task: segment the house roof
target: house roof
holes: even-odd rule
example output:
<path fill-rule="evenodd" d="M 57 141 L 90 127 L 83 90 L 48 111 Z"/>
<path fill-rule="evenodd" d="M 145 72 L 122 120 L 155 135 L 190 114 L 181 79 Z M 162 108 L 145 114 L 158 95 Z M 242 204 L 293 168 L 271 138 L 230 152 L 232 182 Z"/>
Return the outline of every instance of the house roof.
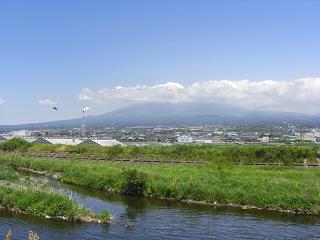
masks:
<path fill-rule="evenodd" d="M 106 146 L 113 146 L 117 145 L 121 146 L 125 145 L 120 142 L 116 140 L 103 140 L 91 139 L 87 139 L 85 140 L 80 144 L 89 145 Z"/>
<path fill-rule="evenodd" d="M 92 141 L 93 141 L 100 145 L 101 146 L 113 146 L 118 145 L 123 146 L 124 144 L 116 140 L 97 140 L 93 139 Z"/>
<path fill-rule="evenodd" d="M 113 146 L 118 145 L 122 146 L 125 145 L 116 140 L 104 140 L 88 139 L 84 140 L 80 139 L 68 139 L 60 138 L 62 139 L 54 138 L 40 138 L 35 141 L 34 142 L 34 143 L 39 144 L 53 144 L 72 145 L 77 145 L 82 144 L 89 145 L 108 146 Z"/>
<path fill-rule="evenodd" d="M 53 144 L 71 145 L 76 145 L 80 144 L 83 140 L 77 139 L 58 139 L 44 138 L 48 141 Z"/>
<path fill-rule="evenodd" d="M 38 139 L 36 138 L 23 138 L 24 140 L 30 143 L 32 143 L 36 141 Z"/>
<path fill-rule="evenodd" d="M 62 139 L 54 138 L 56 139 L 48 138 L 40 138 L 35 141 L 34 142 L 34 143 L 39 144 L 54 144 L 71 145 L 77 145 L 83 141 L 79 139 Z"/>

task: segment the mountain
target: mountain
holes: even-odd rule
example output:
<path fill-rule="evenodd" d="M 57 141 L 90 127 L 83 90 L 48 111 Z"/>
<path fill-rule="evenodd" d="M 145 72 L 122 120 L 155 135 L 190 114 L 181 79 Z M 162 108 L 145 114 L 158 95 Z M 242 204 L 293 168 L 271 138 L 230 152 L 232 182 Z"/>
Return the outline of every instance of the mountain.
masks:
<path fill-rule="evenodd" d="M 295 113 L 268 111 L 251 110 L 224 104 L 198 103 L 145 103 L 141 104 L 134 104 L 109 113 L 86 117 L 86 123 L 88 127 L 112 127 L 137 126 L 146 125 L 150 126 L 161 125 L 177 125 L 212 124 L 224 124 L 237 123 L 241 124 L 266 123 L 278 123 L 286 121 L 291 122 L 301 122 L 320 123 L 320 118 L 315 116 Z M 0 126 L 1 129 L 23 128 L 27 129 L 34 128 L 54 128 L 59 127 L 64 128 L 79 127 L 82 119 L 71 119 L 69 120 L 64 120 L 51 122 L 10 126 Z"/>

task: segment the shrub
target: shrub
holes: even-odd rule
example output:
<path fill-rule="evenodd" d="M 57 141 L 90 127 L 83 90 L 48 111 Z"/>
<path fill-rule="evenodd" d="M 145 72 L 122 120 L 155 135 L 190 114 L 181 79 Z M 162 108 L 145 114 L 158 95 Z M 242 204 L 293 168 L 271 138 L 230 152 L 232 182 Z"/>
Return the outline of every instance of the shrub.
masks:
<path fill-rule="evenodd" d="M 14 151 L 18 149 L 20 150 L 24 150 L 32 146 L 32 144 L 20 138 L 14 138 L 0 144 L 0 150 L 7 151 Z"/>
<path fill-rule="evenodd" d="M 146 179 L 146 175 L 143 173 L 135 169 L 129 169 L 122 172 L 122 177 L 123 175 L 124 179 L 121 190 L 121 193 L 128 195 L 143 195 L 145 190 L 146 190 L 147 184 Z"/>

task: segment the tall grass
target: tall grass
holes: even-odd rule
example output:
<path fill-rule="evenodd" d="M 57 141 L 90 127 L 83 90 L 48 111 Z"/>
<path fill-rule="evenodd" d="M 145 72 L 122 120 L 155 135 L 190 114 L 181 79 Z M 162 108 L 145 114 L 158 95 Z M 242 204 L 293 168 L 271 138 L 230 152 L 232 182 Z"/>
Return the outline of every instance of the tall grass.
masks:
<path fill-rule="evenodd" d="M 14 211 L 41 217 L 47 216 L 52 217 L 62 217 L 68 220 L 77 220 L 86 221 L 88 220 L 106 222 L 110 221 L 110 215 L 106 209 L 102 215 L 97 215 L 85 208 L 83 206 L 64 195 L 52 192 L 45 191 L 44 189 L 40 189 L 23 186 L 19 187 L 19 174 L 10 167 L 10 164 L 4 165 L 4 162 L 0 162 L 0 180 L 6 180 L 6 182 L 0 182 L 0 207 Z M 0 155 L 2 160 L 8 156 L 13 156 L 11 153 L 6 155 Z M 8 183 L 14 183 L 12 184 L 6 184 Z"/>
<path fill-rule="evenodd" d="M 158 165 L 144 164 L 138 165 L 103 163 L 78 161 L 50 160 L 43 160 L 20 157 L 8 154 L 0 156 L 0 163 L 14 167 L 28 167 L 39 170 L 45 170 L 49 172 L 60 172 L 63 181 L 91 188 L 95 188 L 103 190 L 121 191 L 128 180 L 124 174 L 128 171 L 135 171 L 144 178 L 138 178 L 143 182 L 143 195 L 151 197 L 159 197 L 174 198 L 180 200 L 189 200 L 204 201 L 210 203 L 222 203 L 229 204 L 254 205 L 260 207 L 267 208 L 288 209 L 306 213 L 320 214 L 320 170 L 314 169 L 277 168 L 273 167 L 264 168 L 244 166 L 236 166 L 225 164 L 209 164 L 201 166 L 183 165 Z"/>
<path fill-rule="evenodd" d="M 14 181 L 18 180 L 19 176 L 19 174 L 12 169 L 12 168 L 0 165 L 0 180 L 5 180 Z"/>
<path fill-rule="evenodd" d="M 153 145 L 140 147 L 130 146 L 121 147 L 121 146 L 104 147 L 98 146 L 88 146 L 80 145 L 76 146 L 54 145 L 33 145 L 19 138 L 15 138 L 0 144 L 0 150 L 9 152 L 16 151 L 39 151 L 62 152 L 66 152 L 72 155 L 89 156 L 94 155 L 111 159 L 114 158 L 132 158 L 170 160 L 181 160 L 204 161 L 219 163 L 223 162 L 262 163 L 283 163 L 286 165 L 291 165 L 295 163 L 303 163 L 304 158 L 313 163 L 317 162 L 316 158 L 320 156 L 320 150 L 319 146 L 310 144 L 308 145 L 187 145 L 159 146 Z"/>
<path fill-rule="evenodd" d="M 188 145 L 158 146 L 153 145 L 140 147 L 130 146 L 123 147 L 119 146 L 108 147 L 92 146 L 74 146 L 52 145 L 34 145 L 27 148 L 31 151 L 33 151 L 67 152 L 71 154 L 79 154 L 82 156 L 86 156 L 95 155 L 107 158 L 132 158 L 170 160 L 181 160 L 204 161 L 219 163 L 224 162 L 261 163 L 261 162 L 270 163 L 283 163 L 287 165 L 291 165 L 294 163 L 302 163 L 305 158 L 310 162 L 316 162 L 316 158 L 320 155 L 320 150 L 319 146 L 313 145 L 300 146 L 290 145 L 281 145 L 277 146 L 269 145 L 265 146 L 261 145 Z"/>
<path fill-rule="evenodd" d="M 90 211 L 84 208 L 77 203 L 71 200 L 66 196 L 56 193 L 51 193 L 43 190 L 39 190 L 28 188 L 21 188 L 21 189 L 4 186 L 0 186 L 0 205 L 8 209 L 29 214 L 36 216 L 64 217 L 70 220 L 79 220 L 83 217 L 94 216 Z"/>

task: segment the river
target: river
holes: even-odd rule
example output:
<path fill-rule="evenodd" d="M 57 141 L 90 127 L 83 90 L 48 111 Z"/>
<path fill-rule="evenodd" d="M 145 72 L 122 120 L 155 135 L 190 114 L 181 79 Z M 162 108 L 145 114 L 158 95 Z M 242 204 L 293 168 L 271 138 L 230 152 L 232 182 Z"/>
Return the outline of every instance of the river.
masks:
<path fill-rule="evenodd" d="M 244 210 L 228 208 L 218 208 L 210 206 L 196 205 L 163 200 L 153 200 L 144 198 L 123 196 L 118 194 L 104 193 L 62 183 L 50 178 L 49 185 L 70 196 L 95 212 L 100 213 L 107 207 L 113 216 L 113 222 L 109 225 L 86 223 L 72 223 L 61 220 L 45 219 L 35 217 L 12 214 L 4 211 L 0 212 L 0 232 L 2 237 L 9 228 L 12 232 L 12 239 L 26 239 L 29 229 L 37 232 L 41 239 L 59 240 L 64 239 L 76 240 L 81 239 L 170 239 L 320 239 L 320 217 L 286 215 L 272 212 L 252 210 Z"/>

